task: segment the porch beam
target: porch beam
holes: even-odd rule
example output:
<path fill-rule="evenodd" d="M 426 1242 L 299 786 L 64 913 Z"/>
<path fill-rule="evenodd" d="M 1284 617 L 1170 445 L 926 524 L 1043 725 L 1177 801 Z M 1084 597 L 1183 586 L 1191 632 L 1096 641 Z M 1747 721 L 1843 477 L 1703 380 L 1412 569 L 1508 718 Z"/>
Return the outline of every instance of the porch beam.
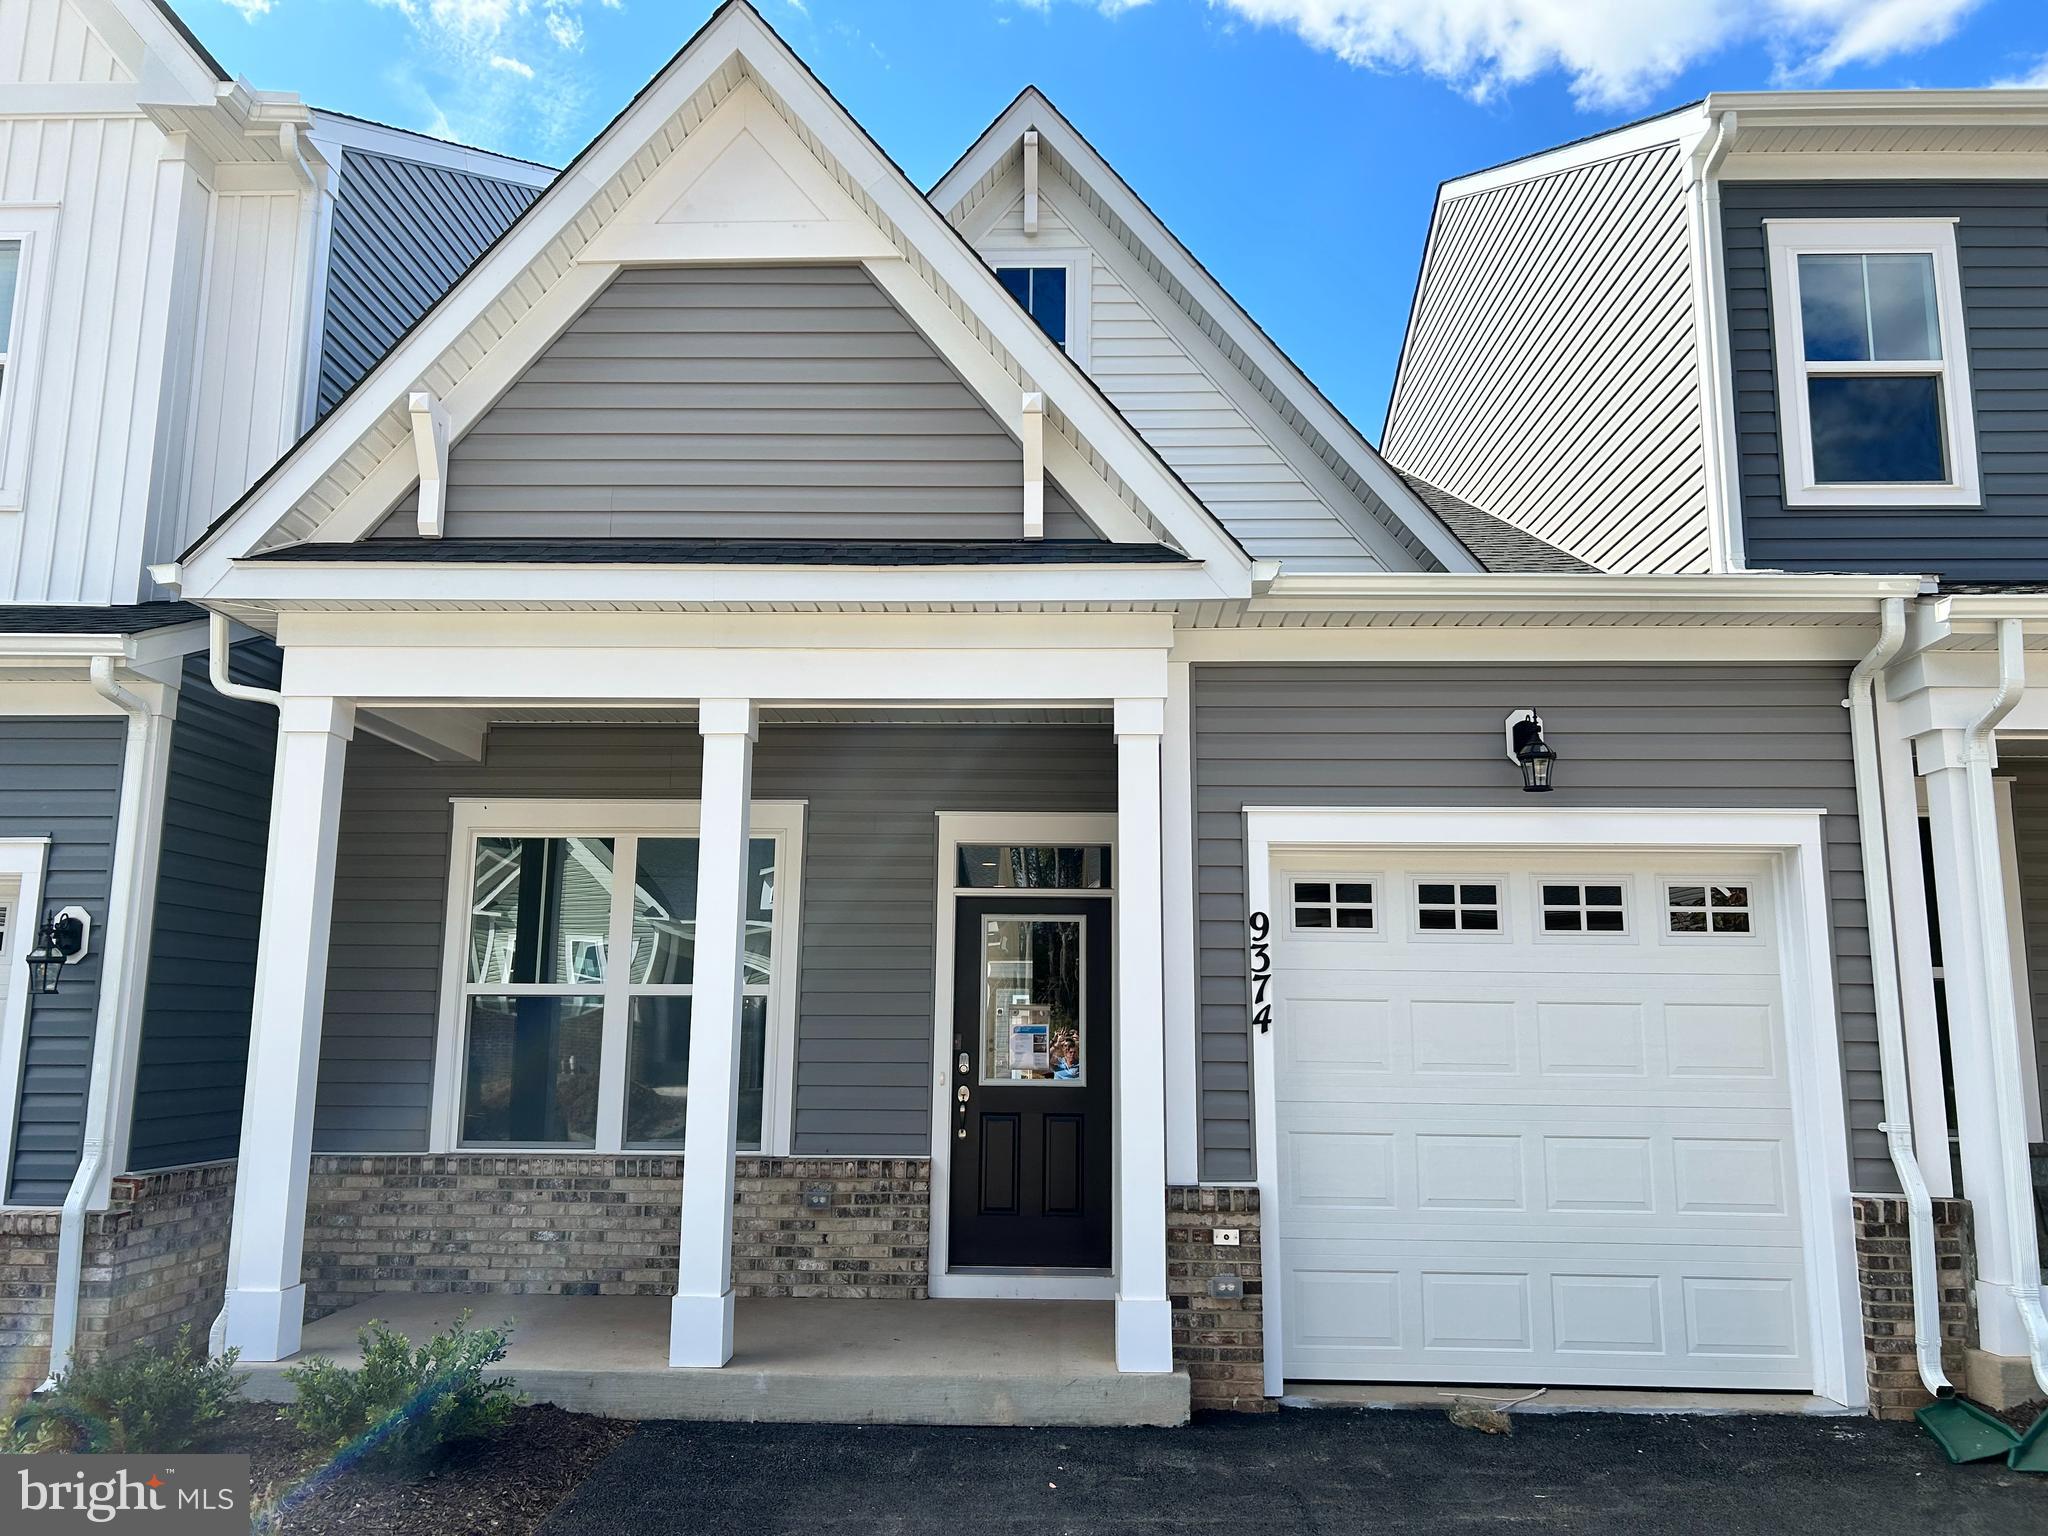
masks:
<path fill-rule="evenodd" d="M 678 1283 L 671 1316 L 670 1365 L 677 1367 L 720 1367 L 732 1357 L 734 1329 L 732 1254 L 743 949 L 750 826 L 751 761 L 759 714 L 751 698 L 703 698 L 699 704 L 699 729 L 703 742 L 693 984 Z"/>
<path fill-rule="evenodd" d="M 216 1348 L 233 1347 L 248 1361 L 278 1361 L 298 1353 L 304 1315 L 303 1238 L 345 754 L 354 726 L 354 705 L 346 699 L 287 696 L 281 709 L 242 1128 L 243 1155 L 238 1169 L 225 1312 Z"/>
<path fill-rule="evenodd" d="M 1166 1144 L 1163 973 L 1162 753 L 1167 701 L 1162 697 L 1118 697 L 1113 708 L 1118 772 L 1116 940 L 1118 951 L 1113 1061 L 1115 1081 L 1115 1347 L 1119 1371 L 1172 1371 L 1171 1311 L 1166 1288 Z"/>

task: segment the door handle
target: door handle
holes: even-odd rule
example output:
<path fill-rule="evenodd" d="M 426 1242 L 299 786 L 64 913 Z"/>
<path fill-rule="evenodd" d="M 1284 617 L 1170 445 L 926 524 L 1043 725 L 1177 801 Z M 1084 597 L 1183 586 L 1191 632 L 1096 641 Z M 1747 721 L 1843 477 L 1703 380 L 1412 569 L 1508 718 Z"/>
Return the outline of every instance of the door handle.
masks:
<path fill-rule="evenodd" d="M 957 1090 L 957 1098 L 959 1103 L 964 1105 L 969 1101 L 970 1095 L 970 1089 L 965 1085 L 960 1085 Z"/>

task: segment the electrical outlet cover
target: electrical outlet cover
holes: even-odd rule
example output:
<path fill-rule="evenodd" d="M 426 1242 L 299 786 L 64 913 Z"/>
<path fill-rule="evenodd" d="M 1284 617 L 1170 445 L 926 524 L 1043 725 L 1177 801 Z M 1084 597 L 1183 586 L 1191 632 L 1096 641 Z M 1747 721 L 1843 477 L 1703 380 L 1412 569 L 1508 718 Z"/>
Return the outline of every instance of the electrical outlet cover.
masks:
<path fill-rule="evenodd" d="M 1213 1243 L 1217 1246 L 1240 1246 L 1240 1229 L 1228 1228 L 1219 1228 L 1213 1230 Z"/>

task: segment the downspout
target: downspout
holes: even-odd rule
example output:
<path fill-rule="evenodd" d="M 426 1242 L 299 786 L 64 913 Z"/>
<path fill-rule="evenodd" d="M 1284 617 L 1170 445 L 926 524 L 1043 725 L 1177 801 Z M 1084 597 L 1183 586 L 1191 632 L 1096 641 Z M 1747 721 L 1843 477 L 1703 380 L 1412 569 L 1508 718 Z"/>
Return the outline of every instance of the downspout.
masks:
<path fill-rule="evenodd" d="M 2014 1272 L 2006 1287 L 2028 1339 L 2031 1368 L 2038 1384 L 2048 1392 L 2048 1317 L 2042 1307 L 2039 1253 L 2023 1102 L 2020 1096 L 2016 1003 L 2005 923 L 1979 925 L 1978 939 L 1990 997 L 1990 1038 L 1998 1147 L 2004 1162 L 2006 1215 L 2014 1247 Z M 1999 680 L 1997 690 L 1982 716 L 1967 729 L 1964 744 L 1974 858 L 1972 864 L 1986 910 L 2003 912 L 2004 894 L 1991 775 L 1997 725 L 2019 704 L 2026 682 L 2023 620 L 2003 617 L 1998 623 Z M 1989 930 L 1999 929 L 1996 945 Z"/>
<path fill-rule="evenodd" d="M 76 1344 L 85 1219 L 104 1171 L 112 1140 L 109 1123 L 115 1072 L 126 1055 L 122 1032 L 130 1013 L 122 996 L 130 942 L 140 908 L 139 872 L 145 865 L 141 849 L 143 810 L 149 797 L 146 782 L 156 718 L 146 702 L 114 679 L 114 658 L 102 655 L 91 658 L 89 677 L 94 689 L 128 716 L 113 868 L 101 956 L 101 995 L 97 1014 L 80 1160 L 61 1208 L 48 1375 L 37 1391 L 49 1390 L 71 1363 Z"/>
<path fill-rule="evenodd" d="M 209 643 L 208 658 L 209 680 L 214 690 L 223 697 L 280 708 L 283 701 L 281 692 L 235 682 L 230 676 L 230 621 L 225 614 L 209 613 Z M 208 1327 L 208 1349 L 210 1357 L 218 1357 L 225 1350 L 226 1300 L 224 1291 L 223 1306 Z M 241 1235 L 239 1225 L 231 1225 L 226 1270 L 230 1284 L 236 1271 L 236 1258 Z M 256 1086 L 253 1074 L 246 1081 L 243 1126 L 249 1122 L 250 1098 Z M 252 1047 L 256 1020 L 251 1016 Z"/>
<path fill-rule="evenodd" d="M 1902 647 L 1905 628 L 1903 598 L 1886 598 L 1881 605 L 1880 637 L 1850 675 L 1848 689 L 1859 835 L 1864 870 L 1880 1058 L 1884 1137 L 1907 1206 L 1915 1354 L 1922 1385 L 1938 1400 L 1955 1395 L 1943 1367 L 1932 1203 L 1914 1146 L 1905 1033 L 1901 1001 L 1875 710 L 1876 689 L 1882 687 L 1886 669 Z"/>
<path fill-rule="evenodd" d="M 1695 287 L 1696 346 L 1699 352 L 1704 457 L 1709 489 L 1708 526 L 1711 568 L 1720 572 L 1744 569 L 1737 484 L 1730 450 L 1727 414 L 1732 395 L 1732 367 L 1723 325 L 1725 281 L 1720 260 L 1720 215 L 1717 171 L 1736 141 L 1739 128 L 1737 113 L 1725 109 L 1713 115 L 1713 135 L 1692 155 L 1689 220 L 1692 231 L 1692 264 Z"/>

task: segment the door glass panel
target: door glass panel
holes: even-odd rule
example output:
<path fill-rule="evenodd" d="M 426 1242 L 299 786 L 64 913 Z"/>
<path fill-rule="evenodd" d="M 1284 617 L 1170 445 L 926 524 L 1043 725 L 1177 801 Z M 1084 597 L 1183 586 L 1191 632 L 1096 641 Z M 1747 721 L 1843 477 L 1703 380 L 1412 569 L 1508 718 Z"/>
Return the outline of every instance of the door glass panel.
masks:
<path fill-rule="evenodd" d="M 485 837 L 477 840 L 472 889 L 468 979 L 475 984 L 598 983 L 604 982 L 611 907 L 613 844 L 607 837 L 521 838 Z"/>
<path fill-rule="evenodd" d="M 1084 992 L 1083 921 L 1080 917 L 998 917 L 983 919 L 982 972 L 983 1083 L 1083 1083 L 1085 1067 L 1082 1056 Z"/>
<path fill-rule="evenodd" d="M 958 852 L 958 886 L 973 889 L 1057 889 L 1102 890 L 1111 886 L 1110 851 L 1106 845 L 993 845 L 962 844 Z"/>

